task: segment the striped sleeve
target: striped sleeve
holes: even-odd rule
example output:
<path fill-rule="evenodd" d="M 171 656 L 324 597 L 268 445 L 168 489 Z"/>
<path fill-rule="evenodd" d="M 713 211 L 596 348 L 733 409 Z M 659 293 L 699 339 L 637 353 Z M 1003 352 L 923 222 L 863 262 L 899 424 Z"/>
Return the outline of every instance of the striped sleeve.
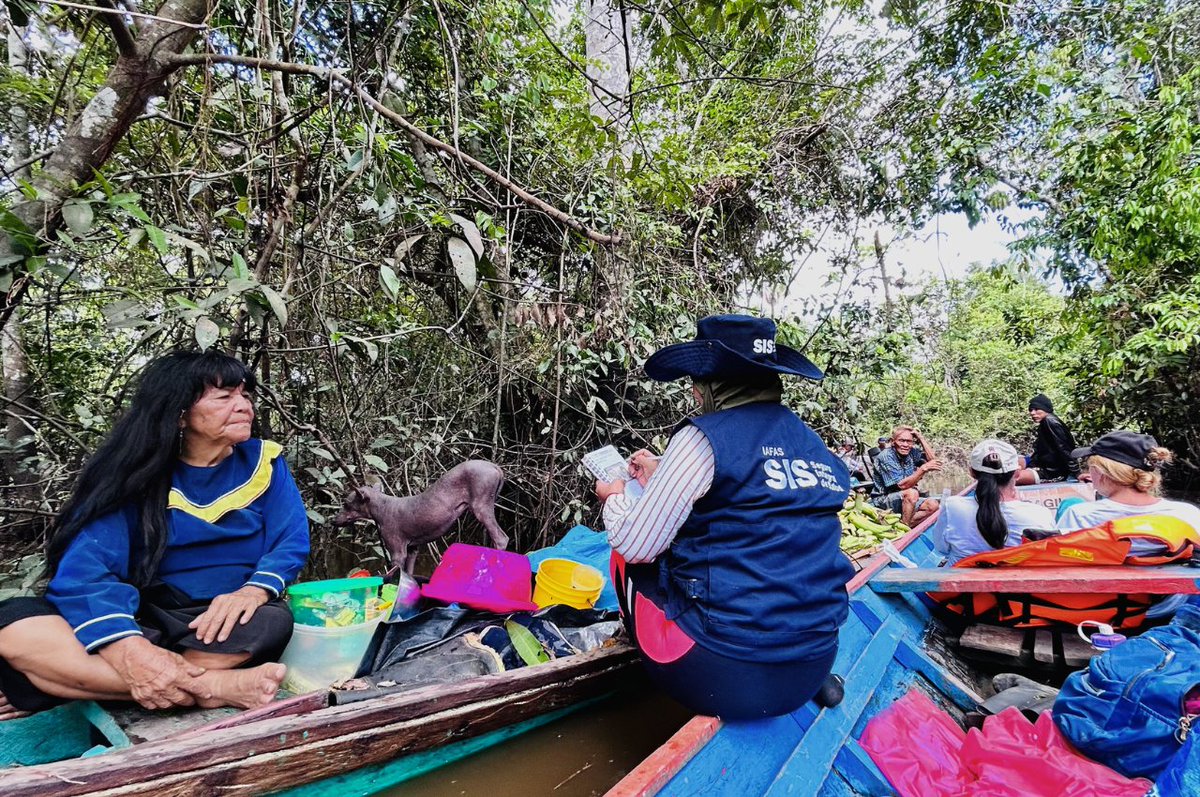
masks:
<path fill-rule="evenodd" d="M 652 562 L 668 548 L 691 511 L 694 503 L 710 490 L 715 472 L 714 452 L 704 433 L 694 426 L 686 426 L 672 438 L 642 497 L 630 507 L 628 497 L 621 495 L 610 497 L 604 507 L 610 545 L 629 563 Z M 609 502 L 617 502 L 611 515 L 608 510 Z"/>

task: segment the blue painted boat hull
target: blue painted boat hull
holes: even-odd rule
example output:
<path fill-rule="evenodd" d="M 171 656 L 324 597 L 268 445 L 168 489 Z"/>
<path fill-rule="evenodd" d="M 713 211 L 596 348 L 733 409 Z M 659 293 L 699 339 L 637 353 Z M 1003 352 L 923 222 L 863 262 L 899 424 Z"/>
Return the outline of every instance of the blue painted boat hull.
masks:
<path fill-rule="evenodd" d="M 716 795 L 890 795 L 893 789 L 856 740 L 869 718 L 914 687 L 922 688 L 944 705 L 956 705 L 962 710 L 972 709 L 980 697 L 969 684 L 950 677 L 925 651 L 921 641 L 931 618 L 928 609 L 911 595 L 878 596 L 867 587 L 858 589 L 851 596 L 851 613 L 840 634 L 839 651 L 834 670 L 846 679 L 846 699 L 834 709 L 821 709 L 811 702 L 787 716 L 760 721 L 723 724 L 714 737 L 658 793 L 665 796 Z M 929 535 L 919 535 L 904 549 L 907 557 L 919 560 L 933 554 Z"/>
<path fill-rule="evenodd" d="M 857 742 L 869 719 L 912 689 L 920 689 L 954 717 L 973 709 L 982 701 L 983 677 L 941 645 L 926 598 L 913 593 L 874 592 L 869 578 L 880 571 L 901 566 L 878 553 L 850 583 L 850 615 L 840 632 L 839 649 L 834 670 L 845 678 L 845 699 L 834 709 L 821 709 L 811 702 L 787 716 L 749 722 L 726 722 L 698 717 L 608 793 L 608 797 L 664 797 L 782 795 L 833 797 L 895 794 L 893 788 Z M 942 558 L 934 549 L 934 517 L 895 543 L 905 556 L 921 567 L 934 567 Z M 1052 507 L 1082 486 L 1057 484 L 1022 489 L 1025 498 Z"/>

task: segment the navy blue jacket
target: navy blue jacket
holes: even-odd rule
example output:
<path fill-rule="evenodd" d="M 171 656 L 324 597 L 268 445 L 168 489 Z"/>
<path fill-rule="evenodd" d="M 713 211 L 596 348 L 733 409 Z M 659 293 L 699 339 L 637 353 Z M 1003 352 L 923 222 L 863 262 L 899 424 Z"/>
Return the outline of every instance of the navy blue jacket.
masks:
<path fill-rule="evenodd" d="M 849 611 L 845 585 L 854 571 L 839 547 L 841 531 L 837 514 L 849 492 L 849 476 L 845 466 L 795 414 L 778 403 L 756 403 L 701 416 L 690 421 L 705 434 L 715 454 L 715 473 L 711 489 L 696 504 L 666 554 L 660 558 L 660 581 L 667 597 L 666 614 L 703 647 L 731 658 L 769 662 L 797 662 L 822 656 L 836 648 L 837 630 Z"/>

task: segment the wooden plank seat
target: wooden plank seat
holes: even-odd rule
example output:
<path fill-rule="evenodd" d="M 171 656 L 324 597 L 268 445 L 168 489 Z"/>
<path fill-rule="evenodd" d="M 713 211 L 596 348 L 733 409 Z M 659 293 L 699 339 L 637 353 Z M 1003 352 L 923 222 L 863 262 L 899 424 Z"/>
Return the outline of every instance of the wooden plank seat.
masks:
<path fill-rule="evenodd" d="M 876 593 L 942 592 L 1084 593 L 1200 594 L 1200 568 L 1174 565 L 1155 567 L 1074 567 L 910 568 L 892 567 L 881 571 L 869 582 Z"/>
<path fill-rule="evenodd" d="M 969 626 L 959 637 L 957 644 L 962 648 L 981 654 L 990 659 L 1030 667 L 1041 665 L 1076 669 L 1085 666 L 1099 651 L 1078 637 L 1074 629 L 1046 628 L 1022 629 L 981 624 Z"/>

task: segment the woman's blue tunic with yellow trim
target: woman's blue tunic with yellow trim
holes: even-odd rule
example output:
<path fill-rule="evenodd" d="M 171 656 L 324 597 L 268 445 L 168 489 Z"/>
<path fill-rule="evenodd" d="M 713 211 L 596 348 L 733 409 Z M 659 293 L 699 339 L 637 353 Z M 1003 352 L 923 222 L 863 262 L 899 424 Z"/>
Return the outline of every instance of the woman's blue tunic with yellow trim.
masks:
<path fill-rule="evenodd" d="M 300 494 L 276 443 L 254 439 L 235 446 L 231 455 L 214 467 L 197 467 L 178 462 L 168 503 L 168 544 L 155 578 L 201 603 L 248 585 L 258 586 L 277 597 L 298 575 L 309 553 L 309 524 Z M 79 641 L 90 651 L 122 637 L 142 634 L 136 619 L 139 606 L 139 590 L 128 582 L 130 570 L 131 530 L 136 529 L 136 508 L 131 506 L 94 520 L 70 544 L 45 595 L 72 627 Z"/>

